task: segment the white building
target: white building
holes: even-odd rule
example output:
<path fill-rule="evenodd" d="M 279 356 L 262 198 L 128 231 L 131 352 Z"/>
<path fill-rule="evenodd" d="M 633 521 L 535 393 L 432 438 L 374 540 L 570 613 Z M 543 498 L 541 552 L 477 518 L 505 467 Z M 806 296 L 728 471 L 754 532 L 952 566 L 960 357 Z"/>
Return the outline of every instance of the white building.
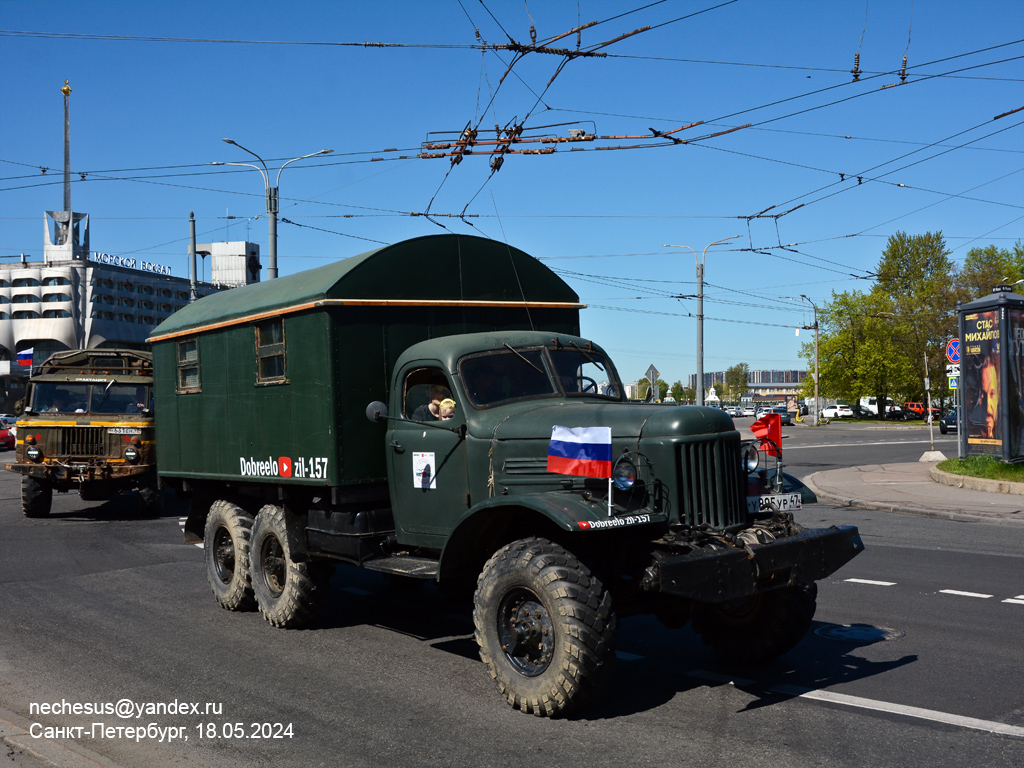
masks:
<path fill-rule="evenodd" d="M 43 262 L 25 261 L 0 265 L 0 404 L 0 411 L 9 412 L 24 390 L 23 378 L 28 375 L 29 367 L 17 364 L 18 353 L 31 349 L 33 365 L 39 365 L 53 352 L 67 349 L 116 348 L 149 349 L 146 340 L 153 327 L 190 301 L 190 279 L 171 275 L 169 268 L 134 256 L 115 256 L 89 251 L 89 214 L 47 211 Z M 197 283 L 197 297 L 259 280 L 259 245 L 245 242 L 198 245 L 197 250 L 213 254 L 210 282 Z"/>

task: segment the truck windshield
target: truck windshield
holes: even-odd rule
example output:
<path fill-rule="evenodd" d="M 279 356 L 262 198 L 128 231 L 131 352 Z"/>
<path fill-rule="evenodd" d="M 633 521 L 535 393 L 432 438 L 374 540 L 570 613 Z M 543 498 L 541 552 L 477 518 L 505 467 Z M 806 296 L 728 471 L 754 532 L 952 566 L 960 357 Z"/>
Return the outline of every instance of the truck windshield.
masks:
<path fill-rule="evenodd" d="M 52 413 L 79 414 L 87 412 L 106 415 L 138 413 L 151 408 L 151 387 L 147 385 L 112 383 L 103 383 L 91 384 L 68 382 L 38 382 L 33 385 L 33 390 L 31 410 L 38 413 Z"/>
<path fill-rule="evenodd" d="M 598 396 L 618 400 L 621 388 L 612 368 L 601 353 L 577 348 L 558 347 L 554 349 L 523 348 L 463 358 L 459 364 L 460 373 L 471 402 L 477 406 L 487 406 L 516 400 L 550 398 L 565 396 Z"/>
<path fill-rule="evenodd" d="M 558 381 L 564 393 L 568 396 L 604 396 L 619 399 L 619 386 L 610 366 L 601 353 L 576 347 L 568 348 L 563 347 L 556 349 L 549 349 L 548 352 L 555 368 Z"/>

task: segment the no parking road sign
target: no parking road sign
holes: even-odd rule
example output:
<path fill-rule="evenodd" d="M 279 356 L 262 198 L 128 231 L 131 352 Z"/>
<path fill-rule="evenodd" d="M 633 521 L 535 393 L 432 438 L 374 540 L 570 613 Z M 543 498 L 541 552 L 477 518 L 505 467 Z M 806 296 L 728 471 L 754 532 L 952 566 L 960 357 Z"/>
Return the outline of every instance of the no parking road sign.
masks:
<path fill-rule="evenodd" d="M 960 343 L 958 338 L 953 338 L 947 343 L 945 353 L 948 361 L 955 364 L 960 362 Z"/>

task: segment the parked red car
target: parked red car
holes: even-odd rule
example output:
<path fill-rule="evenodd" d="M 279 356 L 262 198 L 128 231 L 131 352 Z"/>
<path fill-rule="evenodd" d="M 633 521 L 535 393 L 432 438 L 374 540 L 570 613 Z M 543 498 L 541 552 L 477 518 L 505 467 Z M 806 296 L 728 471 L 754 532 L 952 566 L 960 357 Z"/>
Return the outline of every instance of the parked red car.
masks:
<path fill-rule="evenodd" d="M 0 449 L 5 450 L 14 450 L 16 442 L 15 437 L 10 431 L 4 428 L 0 428 Z"/>
<path fill-rule="evenodd" d="M 926 407 L 923 403 L 917 402 L 906 402 L 903 407 L 908 414 L 910 418 L 925 418 Z M 934 419 L 937 420 L 941 414 L 941 410 L 938 408 L 933 406 L 931 410 Z"/>

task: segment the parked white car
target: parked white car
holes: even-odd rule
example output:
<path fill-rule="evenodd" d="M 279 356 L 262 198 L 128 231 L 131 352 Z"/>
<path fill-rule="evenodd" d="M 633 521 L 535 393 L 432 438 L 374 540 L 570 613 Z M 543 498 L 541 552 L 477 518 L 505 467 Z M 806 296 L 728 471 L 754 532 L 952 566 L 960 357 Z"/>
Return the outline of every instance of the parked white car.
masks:
<path fill-rule="evenodd" d="M 853 417 L 853 410 L 847 405 L 843 404 L 829 405 L 822 409 L 821 415 L 825 418 L 846 418 Z"/>
<path fill-rule="evenodd" d="M 748 416 L 753 417 L 755 414 L 755 409 L 751 406 L 746 406 L 742 408 L 742 416 Z"/>

